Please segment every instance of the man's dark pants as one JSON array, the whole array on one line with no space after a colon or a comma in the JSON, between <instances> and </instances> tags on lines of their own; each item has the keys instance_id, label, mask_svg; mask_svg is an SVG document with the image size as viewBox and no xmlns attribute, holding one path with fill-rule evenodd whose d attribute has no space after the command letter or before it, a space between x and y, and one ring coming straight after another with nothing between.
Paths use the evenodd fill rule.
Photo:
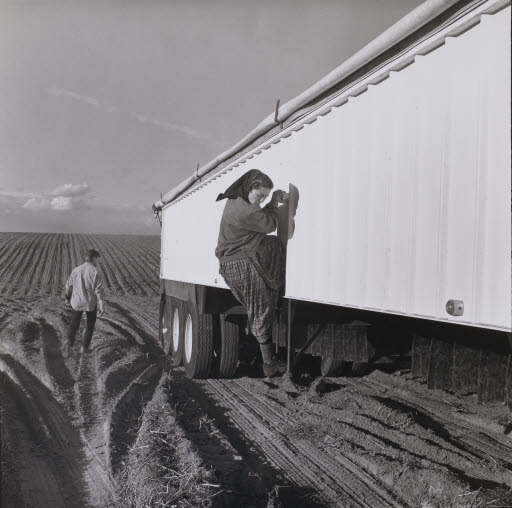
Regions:
<instances>
[{"instance_id":1,"label":"man's dark pants","mask_svg":"<svg viewBox=\"0 0 512 508\"><path fill-rule=\"evenodd\" d=\"M86 311L87 324L83 334L82 343L82 347L88 348L91 342L92 336L94 331L97 314L97 306L94 310L90 311ZM68 338L69 345L73 345L76 334L79 328L81 319L84 311L79 311L72 309L71 313L71 317Z\"/></svg>"}]
</instances>

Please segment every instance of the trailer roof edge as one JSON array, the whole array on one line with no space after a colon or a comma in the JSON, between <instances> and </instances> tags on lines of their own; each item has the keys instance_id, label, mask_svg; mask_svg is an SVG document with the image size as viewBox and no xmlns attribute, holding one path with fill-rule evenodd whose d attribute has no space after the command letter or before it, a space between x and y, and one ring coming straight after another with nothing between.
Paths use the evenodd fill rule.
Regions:
<instances>
[{"instance_id":1,"label":"trailer roof edge","mask_svg":"<svg viewBox=\"0 0 512 508\"><path fill-rule=\"evenodd\" d=\"M199 179L214 170L225 161L242 150L250 144L287 119L302 108L324 94L343 80L350 76L435 18L458 3L467 6L473 2L457 0L428 0L406 15L319 81L303 92L280 107L277 115L275 111L270 114L255 128L230 148L220 154L205 165L199 168L189 177L169 191L159 200L153 203L153 210L159 210L179 196L188 189ZM484 2L474 2L477 5Z\"/></svg>"}]
</instances>

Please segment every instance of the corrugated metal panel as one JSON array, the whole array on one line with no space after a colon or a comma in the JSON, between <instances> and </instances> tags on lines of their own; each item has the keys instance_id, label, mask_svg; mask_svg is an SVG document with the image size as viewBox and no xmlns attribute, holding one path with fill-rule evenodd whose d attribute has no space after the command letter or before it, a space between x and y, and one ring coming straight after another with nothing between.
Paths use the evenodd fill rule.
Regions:
<instances>
[{"instance_id":1,"label":"corrugated metal panel","mask_svg":"<svg viewBox=\"0 0 512 508\"><path fill-rule=\"evenodd\" d=\"M300 190L295 233L288 246L287 275L287 297L299 299L510 329L510 26L510 7L493 15L483 15L480 23L457 37L447 38L445 44L423 56L416 56L414 63L382 80L377 75L367 90L313 121L287 136L220 175L198 190L164 209L164 277L170 279L225 286L218 273L218 263L213 254L224 202L215 203L215 197L244 172L254 166L269 173L277 186L286 189L291 182ZM464 300L465 309L463 317L449 317L444 308L447 299ZM474 26L477 15L460 22ZM411 55L404 55L403 61L411 61Z\"/></svg>"}]
</instances>

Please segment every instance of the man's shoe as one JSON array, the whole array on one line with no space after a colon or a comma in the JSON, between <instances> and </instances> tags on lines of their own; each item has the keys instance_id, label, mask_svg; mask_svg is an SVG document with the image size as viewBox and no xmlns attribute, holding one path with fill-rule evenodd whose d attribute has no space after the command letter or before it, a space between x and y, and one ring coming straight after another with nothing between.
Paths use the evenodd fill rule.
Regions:
<instances>
[{"instance_id":1,"label":"man's shoe","mask_svg":"<svg viewBox=\"0 0 512 508\"><path fill-rule=\"evenodd\" d=\"M265 377L271 377L285 373L287 369L286 363L281 361L274 357L270 363L263 363L263 372Z\"/></svg>"}]
</instances>

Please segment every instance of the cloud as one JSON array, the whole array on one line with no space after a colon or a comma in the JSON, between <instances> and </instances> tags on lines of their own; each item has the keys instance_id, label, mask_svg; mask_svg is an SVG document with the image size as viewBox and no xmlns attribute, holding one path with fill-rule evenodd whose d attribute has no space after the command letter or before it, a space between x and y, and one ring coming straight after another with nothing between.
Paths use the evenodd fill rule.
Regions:
<instances>
[{"instance_id":1,"label":"cloud","mask_svg":"<svg viewBox=\"0 0 512 508\"><path fill-rule=\"evenodd\" d=\"M72 197L59 196L52 199L50 203L51 209L57 211L64 211L71 210L75 204Z\"/></svg>"},{"instance_id":2,"label":"cloud","mask_svg":"<svg viewBox=\"0 0 512 508\"><path fill-rule=\"evenodd\" d=\"M0 197L3 197L17 199L24 199L34 197L38 196L36 195L38 194L32 192L18 191L10 191L2 189L0 189Z\"/></svg>"},{"instance_id":3,"label":"cloud","mask_svg":"<svg viewBox=\"0 0 512 508\"><path fill-rule=\"evenodd\" d=\"M22 209L34 212L46 210L58 212L70 210L84 205L83 196L91 191L87 183L77 184L67 183L59 185L51 192L36 193L28 191L16 191L0 189L0 201L2 202L4 211L13 206L22 208Z\"/></svg>"},{"instance_id":4,"label":"cloud","mask_svg":"<svg viewBox=\"0 0 512 508\"><path fill-rule=\"evenodd\" d=\"M89 192L90 189L87 183L77 184L66 183L62 185L58 186L53 190L52 195L57 196L64 196L68 197L81 196Z\"/></svg>"},{"instance_id":5,"label":"cloud","mask_svg":"<svg viewBox=\"0 0 512 508\"><path fill-rule=\"evenodd\" d=\"M136 119L139 123L147 124L162 128L167 130L176 131L195 139L205 139L202 135L194 129L190 127L184 125L176 124L169 122L160 120L152 119L140 114L132 114L132 117Z\"/></svg>"},{"instance_id":6,"label":"cloud","mask_svg":"<svg viewBox=\"0 0 512 508\"><path fill-rule=\"evenodd\" d=\"M111 104L103 104L98 100L92 97L85 95L79 94L75 92L54 87L49 90L52 95L56 97L67 97L100 109L106 112L110 113L118 111L116 107Z\"/></svg>"},{"instance_id":7,"label":"cloud","mask_svg":"<svg viewBox=\"0 0 512 508\"><path fill-rule=\"evenodd\" d=\"M192 138L200 140L204 140L215 144L219 144L218 142L200 134L198 131L189 126L152 118L142 114L132 112L128 112L130 117L140 123L149 125L170 131L174 131ZM84 103L103 111L107 113L122 113L117 107L109 103L103 103L92 97L56 87L49 89L49 93L56 97L64 97L72 99L79 102Z\"/></svg>"},{"instance_id":8,"label":"cloud","mask_svg":"<svg viewBox=\"0 0 512 508\"><path fill-rule=\"evenodd\" d=\"M150 207L137 202L133 203L101 203L88 194L94 190L87 187L87 191L87 195L53 195L57 191L64 193L76 193L85 192L85 184L69 184L57 185L52 192L34 193L24 190L13 191L0 187L0 231L24 231L92 233L160 234L159 223L155 218Z\"/></svg>"},{"instance_id":9,"label":"cloud","mask_svg":"<svg viewBox=\"0 0 512 508\"><path fill-rule=\"evenodd\" d=\"M74 208L76 204L72 197L59 196L51 199L47 197L43 196L41 197L35 197L31 198L23 204L22 208L33 211L52 210L57 212L70 210Z\"/></svg>"},{"instance_id":10,"label":"cloud","mask_svg":"<svg viewBox=\"0 0 512 508\"><path fill-rule=\"evenodd\" d=\"M24 203L22 207L27 210L38 211L49 209L51 201L47 198L43 197L31 197L28 201Z\"/></svg>"}]
</instances>

